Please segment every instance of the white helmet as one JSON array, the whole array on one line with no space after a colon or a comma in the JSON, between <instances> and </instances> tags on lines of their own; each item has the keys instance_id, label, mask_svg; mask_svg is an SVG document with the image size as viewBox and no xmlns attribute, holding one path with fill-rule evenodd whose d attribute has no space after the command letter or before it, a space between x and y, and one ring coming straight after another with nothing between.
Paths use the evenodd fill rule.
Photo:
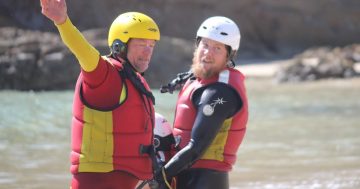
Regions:
<instances>
[{"instance_id":1,"label":"white helmet","mask_svg":"<svg viewBox=\"0 0 360 189\"><path fill-rule=\"evenodd\" d=\"M170 124L164 117L164 116L156 112L155 113L155 122L154 135L160 136L161 137L165 137L171 134L172 134L172 128Z\"/></svg>"},{"instance_id":2,"label":"white helmet","mask_svg":"<svg viewBox=\"0 0 360 189\"><path fill-rule=\"evenodd\" d=\"M240 31L238 27L235 22L230 19L226 17L220 16L215 16L207 19L202 23L197 32L197 38L199 37L203 37L211 39L218 42L222 43L231 47L231 51L237 51L239 47L240 43L240 37L241 39Z\"/></svg>"},{"instance_id":3,"label":"white helmet","mask_svg":"<svg viewBox=\"0 0 360 189\"><path fill-rule=\"evenodd\" d=\"M170 123L160 114L155 112L155 122L154 133L154 137L153 141L156 152L163 151L170 151L171 147L175 144L175 140L173 135L172 132L172 127Z\"/></svg>"}]
</instances>

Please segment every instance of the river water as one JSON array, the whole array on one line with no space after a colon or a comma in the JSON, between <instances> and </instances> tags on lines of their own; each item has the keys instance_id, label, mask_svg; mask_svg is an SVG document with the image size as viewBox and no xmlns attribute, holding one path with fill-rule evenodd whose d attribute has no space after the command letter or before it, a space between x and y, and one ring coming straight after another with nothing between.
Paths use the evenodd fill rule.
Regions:
<instances>
[{"instance_id":1,"label":"river water","mask_svg":"<svg viewBox=\"0 0 360 189\"><path fill-rule=\"evenodd\" d=\"M236 165L231 173L231 189L318 189L323 188L340 189L360 189L360 79L338 80L331 80L308 83L277 85L266 79L247 79L247 86L250 105L250 116L247 133L239 151ZM47 92L34 92L0 91L0 189L43 189L47 188L56 189L68 188L70 179L69 168L70 126L73 91ZM172 122L176 95L160 94L155 90L157 101L156 109Z\"/></svg>"}]
</instances>

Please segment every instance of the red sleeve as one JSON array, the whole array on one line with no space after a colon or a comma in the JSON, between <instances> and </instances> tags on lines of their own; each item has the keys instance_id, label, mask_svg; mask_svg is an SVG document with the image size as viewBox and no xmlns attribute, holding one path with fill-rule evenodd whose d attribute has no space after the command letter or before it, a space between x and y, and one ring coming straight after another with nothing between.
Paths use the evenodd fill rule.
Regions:
<instances>
[{"instance_id":1,"label":"red sleeve","mask_svg":"<svg viewBox=\"0 0 360 189\"><path fill-rule=\"evenodd\" d=\"M84 82L83 80L83 82L90 87L95 88L101 84L102 83L103 83L107 75L108 67L109 66L107 62L102 58L100 57L96 69L91 72L86 72L85 70L81 69L82 74Z\"/></svg>"},{"instance_id":2,"label":"red sleeve","mask_svg":"<svg viewBox=\"0 0 360 189\"><path fill-rule=\"evenodd\" d=\"M117 68L102 58L100 58L97 66L95 70L91 72L87 72L81 69L81 73L83 77L82 90L83 98L88 105L98 108L107 108L112 107L118 104L122 88L122 81Z\"/></svg>"}]
</instances>

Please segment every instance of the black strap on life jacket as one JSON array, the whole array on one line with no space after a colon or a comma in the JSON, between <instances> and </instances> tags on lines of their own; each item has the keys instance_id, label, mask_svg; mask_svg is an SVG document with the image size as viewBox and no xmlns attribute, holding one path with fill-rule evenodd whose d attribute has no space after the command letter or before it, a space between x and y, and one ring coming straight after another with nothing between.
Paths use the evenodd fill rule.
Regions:
<instances>
[{"instance_id":1,"label":"black strap on life jacket","mask_svg":"<svg viewBox=\"0 0 360 189\"><path fill-rule=\"evenodd\" d=\"M146 89L144 85L140 79L137 75L135 71L135 70L130 63L126 60L125 64L124 62L123 65L123 70L120 71L120 74L122 78L126 78L130 80L132 84L133 84L140 94L142 94L151 99L152 102L155 106L155 98L152 93L152 92Z\"/></svg>"},{"instance_id":2,"label":"black strap on life jacket","mask_svg":"<svg viewBox=\"0 0 360 189\"><path fill-rule=\"evenodd\" d=\"M140 79L136 73L135 69L129 62L127 58L125 58L125 63L121 64L123 65L123 69L118 72L125 83L125 79L129 79L139 93L140 95L144 95L149 99L152 101L153 105L155 105L155 98L152 93L151 91L147 90L143 83ZM146 153L150 156L152 163L153 172L154 174L161 169L160 165L157 161L155 149L153 145L146 145L140 144L139 149L139 153L142 154ZM148 112L147 112L151 119L151 124L154 126L151 128L154 128L155 120L154 122L153 114L149 100L146 100L145 102L144 98L140 98L142 99L145 106L150 108L149 109L149 110L146 108ZM154 184L158 183L154 180L152 179L145 182L144 182L138 187L142 188L146 183L155 182Z\"/></svg>"},{"instance_id":3,"label":"black strap on life jacket","mask_svg":"<svg viewBox=\"0 0 360 189\"><path fill-rule=\"evenodd\" d=\"M142 145L141 143L139 150L140 154L144 154L145 153L149 155L151 159L152 162L153 172L154 175L158 173L161 169L161 166L156 157L156 154L155 149L153 145ZM149 184L151 188L157 188L158 184L156 180L152 179L148 180L146 180L141 183L136 189L141 189L147 184Z\"/></svg>"},{"instance_id":4,"label":"black strap on life jacket","mask_svg":"<svg viewBox=\"0 0 360 189\"><path fill-rule=\"evenodd\" d=\"M150 99L151 100L153 105L155 105L155 98L152 93L152 92L146 89L143 83L140 79L136 73L134 68L132 66L127 60L124 64L123 62L123 70L119 71L120 75L125 82L125 78L129 79L131 83L135 86L136 89L139 93L142 98L141 98L147 112L147 113L151 120L152 127L153 129L155 125L155 121L153 116L155 114L154 113L151 107L152 106L149 100L148 99ZM141 96L144 95L148 98L146 99L146 100ZM146 126L148 126L146 123L145 129L149 128Z\"/></svg>"}]
</instances>

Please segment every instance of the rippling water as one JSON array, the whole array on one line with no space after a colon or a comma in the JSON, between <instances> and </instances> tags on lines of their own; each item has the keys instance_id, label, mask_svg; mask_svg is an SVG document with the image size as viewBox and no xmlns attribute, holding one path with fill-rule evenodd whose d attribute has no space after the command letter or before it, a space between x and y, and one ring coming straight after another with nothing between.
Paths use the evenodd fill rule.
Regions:
<instances>
[{"instance_id":1,"label":"rippling water","mask_svg":"<svg viewBox=\"0 0 360 189\"><path fill-rule=\"evenodd\" d=\"M267 80L259 79L248 79L247 84L250 106L250 117L247 134L239 152L239 157L235 167L231 174L231 189L310 189L324 188L339 189L355 189L360 188L360 80L332 80L320 82L296 84L276 85ZM59 189L68 188L70 179L69 168L70 126L71 115L72 91L53 92L30 92L0 91L0 188L40 189L45 188ZM169 120L173 120L173 108L175 103L176 95L154 93L157 99L157 111L167 116Z\"/></svg>"}]
</instances>

